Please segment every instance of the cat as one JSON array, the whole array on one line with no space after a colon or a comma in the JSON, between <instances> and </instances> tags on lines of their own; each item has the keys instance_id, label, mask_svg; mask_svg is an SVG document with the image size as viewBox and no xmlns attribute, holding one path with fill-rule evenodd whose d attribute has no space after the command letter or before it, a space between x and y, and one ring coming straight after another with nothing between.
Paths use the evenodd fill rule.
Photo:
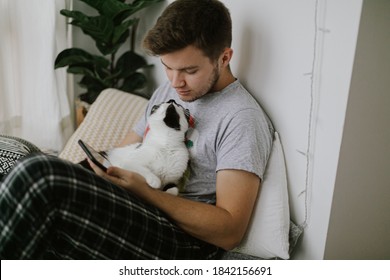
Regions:
<instances>
[{"instance_id":1,"label":"cat","mask_svg":"<svg viewBox=\"0 0 390 280\"><path fill-rule=\"evenodd\" d=\"M169 185L177 185L188 167L189 159L189 152L185 143L185 136L190 124L190 117L189 110L182 107L173 100L153 106L150 114L142 143L133 144L123 147L114 148L106 152L107 158L113 166L117 166L124 169L138 173L143 176L150 187L161 189ZM168 192L177 195L178 187L167 190Z\"/></svg>"}]
</instances>

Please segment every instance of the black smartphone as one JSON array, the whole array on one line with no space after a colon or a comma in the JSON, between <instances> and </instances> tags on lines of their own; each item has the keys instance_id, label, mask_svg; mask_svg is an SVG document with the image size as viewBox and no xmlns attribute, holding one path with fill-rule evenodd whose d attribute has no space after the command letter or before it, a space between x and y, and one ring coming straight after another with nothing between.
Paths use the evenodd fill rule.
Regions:
<instances>
[{"instance_id":1,"label":"black smartphone","mask_svg":"<svg viewBox=\"0 0 390 280\"><path fill-rule=\"evenodd\" d=\"M92 160L92 162L105 172L106 172L108 167L112 165L111 164L106 157L101 154L94 149L89 145L81 140L78 141L78 142L81 147L84 151L88 157L88 158Z\"/></svg>"}]
</instances>

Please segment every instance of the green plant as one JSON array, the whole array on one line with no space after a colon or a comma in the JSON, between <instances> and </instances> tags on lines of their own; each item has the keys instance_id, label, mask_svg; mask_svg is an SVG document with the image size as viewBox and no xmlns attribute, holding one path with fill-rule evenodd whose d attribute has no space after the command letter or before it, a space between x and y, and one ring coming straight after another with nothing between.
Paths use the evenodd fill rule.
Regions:
<instances>
[{"instance_id":1,"label":"green plant","mask_svg":"<svg viewBox=\"0 0 390 280\"><path fill-rule=\"evenodd\" d=\"M93 54L79 48L72 48L66 49L57 55L55 62L55 69L67 66L67 72L78 75L82 75L79 85L88 91L80 95L80 99L88 103L92 104L101 91L106 88L116 88L128 92L137 93L137 90L145 86L147 80L145 75L138 70L149 66L144 58L134 51L134 44L139 18L131 18L132 15L138 11L162 0L135 0L130 3L126 3L126 0L78 0L97 10L98 15L94 16L89 16L80 11L70 10L61 10L60 13L65 16L72 19L71 24L78 27L95 41L96 46L100 53L99 55ZM116 57L119 49L129 38L130 42L129 50L124 52L120 57Z\"/></svg>"}]
</instances>

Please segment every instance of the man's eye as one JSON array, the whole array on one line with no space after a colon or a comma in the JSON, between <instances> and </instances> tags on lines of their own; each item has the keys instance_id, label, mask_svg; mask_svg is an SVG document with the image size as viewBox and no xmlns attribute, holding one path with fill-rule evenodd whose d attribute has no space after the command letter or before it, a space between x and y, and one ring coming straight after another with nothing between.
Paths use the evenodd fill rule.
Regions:
<instances>
[{"instance_id":1,"label":"man's eye","mask_svg":"<svg viewBox=\"0 0 390 280\"><path fill-rule=\"evenodd\" d=\"M194 74L198 71L196 70L186 70L186 73L192 75L190 74Z\"/></svg>"}]
</instances>

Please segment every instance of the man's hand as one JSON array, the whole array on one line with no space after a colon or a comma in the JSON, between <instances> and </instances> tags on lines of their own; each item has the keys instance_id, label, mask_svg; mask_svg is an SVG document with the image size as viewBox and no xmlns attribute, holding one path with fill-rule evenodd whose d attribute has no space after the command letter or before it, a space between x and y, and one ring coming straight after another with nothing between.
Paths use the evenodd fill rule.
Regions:
<instances>
[{"instance_id":1,"label":"man's hand","mask_svg":"<svg viewBox=\"0 0 390 280\"><path fill-rule=\"evenodd\" d=\"M134 172L128 171L119 167L111 166L107 169L107 172L105 172L95 165L92 161L88 159L89 164L96 174L115 184L124 188L136 194L143 190L145 187L150 188L146 182L145 178L139 174Z\"/></svg>"}]
</instances>

